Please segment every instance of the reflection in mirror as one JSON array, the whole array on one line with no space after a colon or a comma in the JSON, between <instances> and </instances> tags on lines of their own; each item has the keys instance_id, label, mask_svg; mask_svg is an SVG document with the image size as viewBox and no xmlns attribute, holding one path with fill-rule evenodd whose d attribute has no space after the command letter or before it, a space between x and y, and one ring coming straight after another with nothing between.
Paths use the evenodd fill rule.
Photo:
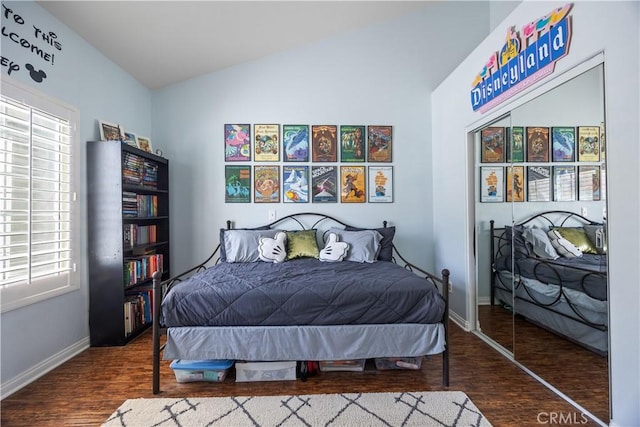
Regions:
<instances>
[{"instance_id":1,"label":"reflection in mirror","mask_svg":"<svg viewBox=\"0 0 640 427\"><path fill-rule=\"evenodd\" d=\"M500 252L510 256L510 247L507 239L490 239L493 224L489 220L498 221L502 224L510 224L513 216L511 204L506 202L513 190L505 185L507 179L505 166L513 150L508 150L511 120L508 115L484 126L474 133L474 141L477 177L475 213L476 217L476 276L478 303L477 308L477 329L508 353L513 354L513 314L511 309L513 305L513 279L511 275L498 275L492 268L493 254Z\"/></svg>"},{"instance_id":2,"label":"reflection in mirror","mask_svg":"<svg viewBox=\"0 0 640 427\"><path fill-rule=\"evenodd\" d=\"M511 111L512 125L524 127L527 149L535 150L535 138L539 137L548 147L548 161L527 157L526 162L529 202L513 204L514 223L522 226L522 233L529 255L514 258L514 272L518 279L514 285L514 356L518 361L601 420L609 422L607 260L606 245L606 177L604 135L605 110L603 68L602 64ZM533 126L547 129L548 138L534 134Z\"/></svg>"},{"instance_id":3,"label":"reflection in mirror","mask_svg":"<svg viewBox=\"0 0 640 427\"><path fill-rule=\"evenodd\" d=\"M606 171L604 86L603 65L599 65L555 87L542 95L511 110L508 117L482 127L505 126L506 154L502 162L490 165L482 160L482 128L476 134L476 178L480 195L475 199L478 330L512 354L517 361L600 420L609 423L608 310L606 233ZM504 177L502 200L487 204L482 194L486 184L483 173L489 165Z\"/></svg>"}]
</instances>

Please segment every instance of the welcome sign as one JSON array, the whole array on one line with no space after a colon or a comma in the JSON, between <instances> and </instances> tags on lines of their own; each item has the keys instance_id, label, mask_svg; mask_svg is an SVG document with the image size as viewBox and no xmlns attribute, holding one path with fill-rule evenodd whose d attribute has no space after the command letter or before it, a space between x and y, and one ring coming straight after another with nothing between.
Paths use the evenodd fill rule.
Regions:
<instances>
[{"instance_id":1,"label":"welcome sign","mask_svg":"<svg viewBox=\"0 0 640 427\"><path fill-rule=\"evenodd\" d=\"M571 36L571 18L568 14L574 5L570 3L562 7L555 9L548 14L523 26L518 33L513 25L507 31L506 41L501 50L493 53L487 63L473 81L471 93L471 102L473 110L483 113L525 89L541 79L553 73L556 62L568 53Z\"/></svg>"}]
</instances>

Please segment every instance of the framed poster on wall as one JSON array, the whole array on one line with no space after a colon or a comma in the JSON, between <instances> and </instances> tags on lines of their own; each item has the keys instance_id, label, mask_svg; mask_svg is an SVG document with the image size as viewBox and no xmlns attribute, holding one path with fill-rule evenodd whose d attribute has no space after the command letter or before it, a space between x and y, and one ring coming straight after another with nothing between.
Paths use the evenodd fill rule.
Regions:
<instances>
[{"instance_id":1,"label":"framed poster on wall","mask_svg":"<svg viewBox=\"0 0 640 427\"><path fill-rule=\"evenodd\" d=\"M251 166L247 165L237 166L225 165L225 203L251 203Z\"/></svg>"},{"instance_id":2,"label":"framed poster on wall","mask_svg":"<svg viewBox=\"0 0 640 427\"><path fill-rule=\"evenodd\" d=\"M505 159L505 127L488 127L481 130L481 163L504 163Z\"/></svg>"},{"instance_id":3,"label":"framed poster on wall","mask_svg":"<svg viewBox=\"0 0 640 427\"><path fill-rule=\"evenodd\" d=\"M340 166L341 192L341 203L362 203L366 202L366 177L365 166Z\"/></svg>"},{"instance_id":4,"label":"framed poster on wall","mask_svg":"<svg viewBox=\"0 0 640 427\"><path fill-rule=\"evenodd\" d=\"M283 203L305 203L309 202L309 187L308 183L309 171L309 166L303 165L297 166L291 165L285 165L283 168Z\"/></svg>"},{"instance_id":5,"label":"framed poster on wall","mask_svg":"<svg viewBox=\"0 0 640 427\"><path fill-rule=\"evenodd\" d=\"M251 151L250 147L251 141L251 128L250 124L225 124L224 127L225 155L225 161L231 162L234 161L251 161Z\"/></svg>"},{"instance_id":6,"label":"framed poster on wall","mask_svg":"<svg viewBox=\"0 0 640 427\"><path fill-rule=\"evenodd\" d=\"M254 203L276 203L280 202L280 175L279 166L273 165L254 165Z\"/></svg>"},{"instance_id":7,"label":"framed poster on wall","mask_svg":"<svg viewBox=\"0 0 640 427\"><path fill-rule=\"evenodd\" d=\"M337 195L339 188L337 173L337 167L329 165L325 166L312 166L311 169L312 191L312 203L337 203Z\"/></svg>"},{"instance_id":8,"label":"framed poster on wall","mask_svg":"<svg viewBox=\"0 0 640 427\"><path fill-rule=\"evenodd\" d=\"M547 202L551 201L551 170L549 166L529 166L527 169L527 201L532 202Z\"/></svg>"},{"instance_id":9,"label":"framed poster on wall","mask_svg":"<svg viewBox=\"0 0 640 427\"><path fill-rule=\"evenodd\" d=\"M254 158L256 162L275 162L279 161L280 145L280 128L278 124L254 124Z\"/></svg>"},{"instance_id":10,"label":"framed poster on wall","mask_svg":"<svg viewBox=\"0 0 640 427\"><path fill-rule=\"evenodd\" d=\"M389 203L393 202L393 166L369 166L368 171L368 201L371 203Z\"/></svg>"},{"instance_id":11,"label":"framed poster on wall","mask_svg":"<svg viewBox=\"0 0 640 427\"><path fill-rule=\"evenodd\" d=\"M504 167L491 167L485 166L480 168L480 202L504 202Z\"/></svg>"},{"instance_id":12,"label":"framed poster on wall","mask_svg":"<svg viewBox=\"0 0 640 427\"><path fill-rule=\"evenodd\" d=\"M367 157L369 162L392 162L392 156L393 141L392 134L392 126L369 125L368 128L367 142L368 141Z\"/></svg>"}]
</instances>

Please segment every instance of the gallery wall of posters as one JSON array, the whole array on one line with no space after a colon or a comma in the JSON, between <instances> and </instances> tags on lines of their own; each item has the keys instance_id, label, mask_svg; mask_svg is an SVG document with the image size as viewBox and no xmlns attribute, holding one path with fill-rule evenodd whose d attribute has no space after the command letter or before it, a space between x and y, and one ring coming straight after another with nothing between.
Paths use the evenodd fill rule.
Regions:
<instances>
[{"instance_id":1,"label":"gallery wall of posters","mask_svg":"<svg viewBox=\"0 0 640 427\"><path fill-rule=\"evenodd\" d=\"M391 125L342 125L324 124L320 125L259 123L255 124L224 124L225 162L247 162L242 165L225 164L225 203L389 203L393 202L393 166L389 165L393 157L393 130Z\"/></svg>"},{"instance_id":2,"label":"gallery wall of posters","mask_svg":"<svg viewBox=\"0 0 640 427\"><path fill-rule=\"evenodd\" d=\"M479 145L477 149L479 164L480 187L479 198L481 202L543 202L589 201L600 200L606 186L606 171L604 167L604 122L597 126L523 126L503 127L489 126L479 131Z\"/></svg>"}]
</instances>

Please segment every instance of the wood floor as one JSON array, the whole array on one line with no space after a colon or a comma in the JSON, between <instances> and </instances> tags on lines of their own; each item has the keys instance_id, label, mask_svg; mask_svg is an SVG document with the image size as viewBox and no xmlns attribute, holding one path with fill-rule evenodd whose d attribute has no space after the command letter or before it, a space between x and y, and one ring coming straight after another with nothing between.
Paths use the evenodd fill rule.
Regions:
<instances>
[{"instance_id":1,"label":"wood floor","mask_svg":"<svg viewBox=\"0 0 640 427\"><path fill-rule=\"evenodd\" d=\"M91 348L1 402L1 427L20 426L100 426L126 399L155 397L151 391L151 333L146 333L124 347ZM448 389L464 391L494 426L537 426L548 424L550 419L572 419L582 426L597 426L595 422L583 422L580 412L530 377L474 335L464 331L452 323L450 336L451 350L451 383ZM296 381L253 383L235 383L232 375L222 383L177 383L167 361L162 363L161 384L162 393L158 397L306 394L347 392L364 392L442 390L441 355L424 359L421 371L377 371L369 363L364 372L337 372L323 373L304 382ZM553 358L553 353L541 356Z\"/></svg>"},{"instance_id":2,"label":"wood floor","mask_svg":"<svg viewBox=\"0 0 640 427\"><path fill-rule=\"evenodd\" d=\"M487 306L479 306L479 320L482 332L513 353L518 361L600 419L605 421L609 421L609 393L608 358L590 351L530 322L519 316L515 316L500 306Z\"/></svg>"}]
</instances>

